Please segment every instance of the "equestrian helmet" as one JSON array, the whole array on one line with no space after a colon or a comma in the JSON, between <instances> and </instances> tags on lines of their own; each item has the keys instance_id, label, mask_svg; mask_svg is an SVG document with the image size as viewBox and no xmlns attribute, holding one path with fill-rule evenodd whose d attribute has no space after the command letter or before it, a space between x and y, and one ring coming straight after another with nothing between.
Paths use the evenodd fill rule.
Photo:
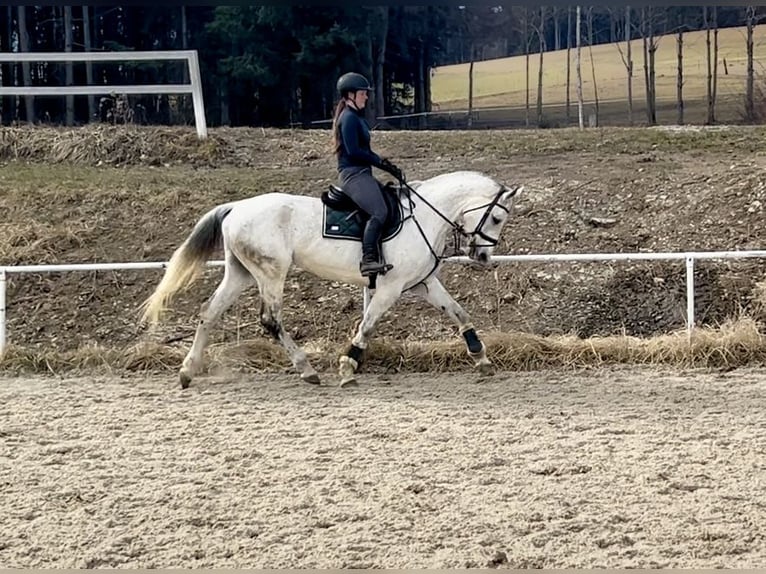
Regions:
<instances>
[{"instance_id":1,"label":"equestrian helmet","mask_svg":"<svg viewBox=\"0 0 766 574\"><path fill-rule=\"evenodd\" d=\"M336 87L339 95L343 96L345 93L349 92L362 91L360 90L370 91L373 89L370 85L366 77L360 74L354 72L350 72L343 75L338 79Z\"/></svg>"}]
</instances>

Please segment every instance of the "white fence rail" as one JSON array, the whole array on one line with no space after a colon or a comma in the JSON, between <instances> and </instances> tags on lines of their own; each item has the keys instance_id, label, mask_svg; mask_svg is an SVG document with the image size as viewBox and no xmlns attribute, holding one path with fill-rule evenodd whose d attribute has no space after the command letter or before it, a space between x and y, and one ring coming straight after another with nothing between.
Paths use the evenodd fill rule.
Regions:
<instances>
[{"instance_id":1,"label":"white fence rail","mask_svg":"<svg viewBox=\"0 0 766 574\"><path fill-rule=\"evenodd\" d=\"M694 262L698 260L756 258L766 258L766 250L753 250L749 251L672 252L661 253L557 254L499 255L492 258L498 264L518 262L562 262L593 261L634 261L679 260L685 261L686 275L686 293L687 329L690 334L695 324L694 287ZM7 346L7 288L8 276L12 274L84 271L139 270L148 269L164 269L168 262L134 262L128 263L57 264L46 265L0 266L0 358ZM445 263L466 263L470 261L466 256L446 258ZM224 262L220 260L208 261L208 266L223 266ZM364 307L369 301L369 291L364 289Z\"/></svg>"},{"instance_id":2,"label":"white fence rail","mask_svg":"<svg viewBox=\"0 0 766 574\"><path fill-rule=\"evenodd\" d=\"M14 53L6 52L0 53L0 62L80 61L91 62L176 60L185 60L189 69L190 84L140 85L94 85L72 86L0 86L0 95L47 96L130 94L157 94L170 93L177 94L188 93L192 94L196 128L199 139L207 138L207 127L205 115L197 50L172 50L168 51L73 52L40 52Z\"/></svg>"}]
</instances>

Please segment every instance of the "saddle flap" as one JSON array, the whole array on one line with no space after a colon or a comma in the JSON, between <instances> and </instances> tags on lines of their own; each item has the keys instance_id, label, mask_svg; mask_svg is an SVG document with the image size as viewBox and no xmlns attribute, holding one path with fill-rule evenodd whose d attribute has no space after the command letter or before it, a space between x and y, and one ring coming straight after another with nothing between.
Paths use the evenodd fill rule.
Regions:
<instances>
[{"instance_id":1,"label":"saddle flap","mask_svg":"<svg viewBox=\"0 0 766 574\"><path fill-rule=\"evenodd\" d=\"M364 229L368 216L347 196L336 186L330 185L328 190L322 193L322 201L325 205L323 216L323 236L330 238L347 239L361 241ZM399 199L399 189L395 186L389 184L385 186L381 186L389 214L384 229L382 241L386 241L394 237L401 230L404 217Z\"/></svg>"},{"instance_id":2,"label":"saddle flap","mask_svg":"<svg viewBox=\"0 0 766 574\"><path fill-rule=\"evenodd\" d=\"M353 211L357 209L356 204L338 187L334 185L330 185L328 190L323 192L321 196L322 202L326 205L334 209L342 211Z\"/></svg>"}]
</instances>

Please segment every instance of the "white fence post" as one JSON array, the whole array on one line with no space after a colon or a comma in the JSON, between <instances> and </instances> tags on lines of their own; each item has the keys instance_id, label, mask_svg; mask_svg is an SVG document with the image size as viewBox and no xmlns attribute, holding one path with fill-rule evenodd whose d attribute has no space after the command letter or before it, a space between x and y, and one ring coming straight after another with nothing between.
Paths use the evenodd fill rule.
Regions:
<instances>
[{"instance_id":1,"label":"white fence post","mask_svg":"<svg viewBox=\"0 0 766 574\"><path fill-rule=\"evenodd\" d=\"M182 94L187 93L192 95L197 133L200 139L207 138L207 130L197 50L171 50L167 51L73 52L50 52L0 53L0 62L93 61L143 61L166 60L185 60L189 68L190 84L138 85L96 85L74 86L0 86L0 95L51 96L80 95L145 94Z\"/></svg>"},{"instance_id":2,"label":"white fence post","mask_svg":"<svg viewBox=\"0 0 766 574\"><path fill-rule=\"evenodd\" d=\"M691 335L695 325L694 277L694 258L691 256L686 256L686 278L687 318L687 332Z\"/></svg>"},{"instance_id":3,"label":"white fence post","mask_svg":"<svg viewBox=\"0 0 766 574\"><path fill-rule=\"evenodd\" d=\"M194 111L195 115L195 122L197 129L198 136L201 140L207 138L207 129L204 108L203 97L199 64L197 51L193 50L188 59Z\"/></svg>"}]
</instances>

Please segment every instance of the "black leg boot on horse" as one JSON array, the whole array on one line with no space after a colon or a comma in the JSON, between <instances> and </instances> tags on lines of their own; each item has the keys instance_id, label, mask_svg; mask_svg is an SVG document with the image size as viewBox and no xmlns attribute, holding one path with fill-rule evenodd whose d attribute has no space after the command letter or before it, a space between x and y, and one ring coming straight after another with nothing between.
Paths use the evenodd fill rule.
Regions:
<instances>
[{"instance_id":1,"label":"black leg boot on horse","mask_svg":"<svg viewBox=\"0 0 766 574\"><path fill-rule=\"evenodd\" d=\"M362 259L360 263L360 271L362 276L367 277L373 275L384 274L394 266L384 262L381 255L381 238L383 231L384 223L375 217L371 217L367 222L364 231L362 241Z\"/></svg>"}]
</instances>

